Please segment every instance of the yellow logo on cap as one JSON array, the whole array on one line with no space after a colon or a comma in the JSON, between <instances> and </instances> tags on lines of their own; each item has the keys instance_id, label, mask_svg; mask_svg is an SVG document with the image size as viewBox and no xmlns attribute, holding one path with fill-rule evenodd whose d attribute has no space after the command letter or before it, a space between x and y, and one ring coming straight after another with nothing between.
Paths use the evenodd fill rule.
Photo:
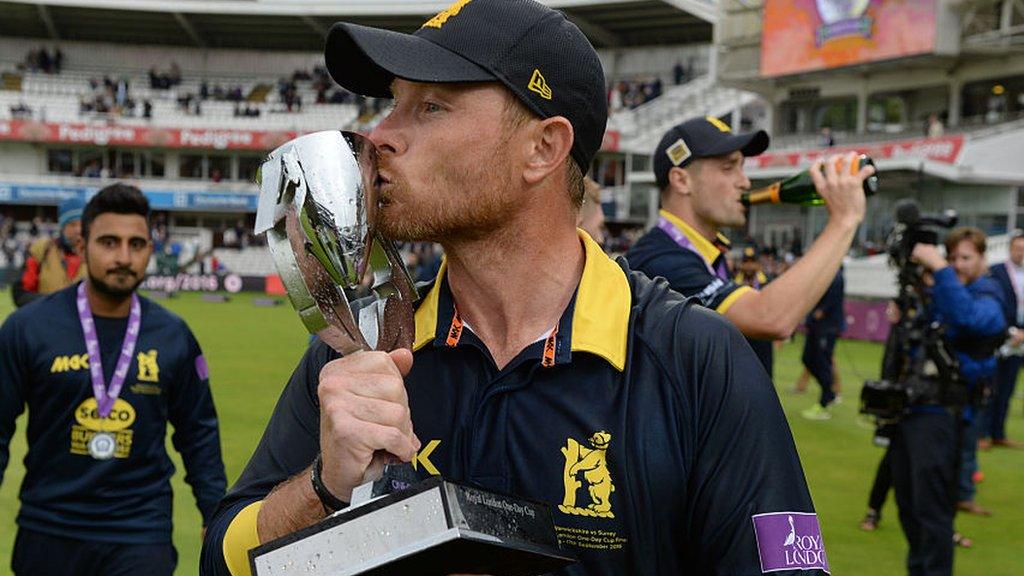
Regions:
<instances>
[{"instance_id":1,"label":"yellow logo on cap","mask_svg":"<svg viewBox=\"0 0 1024 576\"><path fill-rule=\"evenodd\" d=\"M708 122L717 128L724 133L731 133L731 128L726 124L717 118L711 116L707 116L706 119Z\"/></svg>"},{"instance_id":2,"label":"yellow logo on cap","mask_svg":"<svg viewBox=\"0 0 1024 576\"><path fill-rule=\"evenodd\" d=\"M683 140L680 137L673 145L666 149L666 153L673 165L678 166L691 156L691 152Z\"/></svg>"},{"instance_id":3,"label":"yellow logo on cap","mask_svg":"<svg viewBox=\"0 0 1024 576\"><path fill-rule=\"evenodd\" d=\"M447 21L451 17L458 15L462 8L473 0L458 0L447 8L440 12L425 23L420 27L423 28L428 27L440 29Z\"/></svg>"},{"instance_id":4,"label":"yellow logo on cap","mask_svg":"<svg viewBox=\"0 0 1024 576\"><path fill-rule=\"evenodd\" d=\"M545 79L539 70L535 69L528 85L528 89L538 94L542 97L548 100L551 100L553 95L551 89L548 85Z\"/></svg>"}]
</instances>

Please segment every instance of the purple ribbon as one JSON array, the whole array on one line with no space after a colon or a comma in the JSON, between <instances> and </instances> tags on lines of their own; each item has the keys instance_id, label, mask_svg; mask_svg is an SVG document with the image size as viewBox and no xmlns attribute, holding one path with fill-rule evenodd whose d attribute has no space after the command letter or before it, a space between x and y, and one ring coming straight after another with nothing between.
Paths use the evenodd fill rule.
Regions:
<instances>
[{"instance_id":1,"label":"purple ribbon","mask_svg":"<svg viewBox=\"0 0 1024 576\"><path fill-rule=\"evenodd\" d=\"M109 387L105 385L104 380L99 342L94 321L86 292L84 280L77 289L77 307L89 358L93 393L96 400L99 416L103 418L107 417L119 395L130 366L131 358L137 343L141 321L141 306L137 295L133 292L128 323L121 350Z\"/></svg>"},{"instance_id":2,"label":"purple ribbon","mask_svg":"<svg viewBox=\"0 0 1024 576\"><path fill-rule=\"evenodd\" d=\"M698 255L705 264L710 274L726 281L730 280L727 268L723 258L716 267L712 267L712 263L707 262L702 254L695 246L689 238L671 222L663 216L658 218L657 227L666 233L681 247Z\"/></svg>"}]
</instances>

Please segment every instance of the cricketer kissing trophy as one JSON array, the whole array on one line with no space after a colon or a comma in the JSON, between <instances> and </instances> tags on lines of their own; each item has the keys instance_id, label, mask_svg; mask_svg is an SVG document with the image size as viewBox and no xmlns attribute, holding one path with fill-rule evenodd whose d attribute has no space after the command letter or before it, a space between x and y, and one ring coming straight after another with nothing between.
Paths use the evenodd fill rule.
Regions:
<instances>
[{"instance_id":1,"label":"cricketer kissing trophy","mask_svg":"<svg viewBox=\"0 0 1024 576\"><path fill-rule=\"evenodd\" d=\"M414 336L413 304L418 294L395 245L377 231L376 150L370 141L357 134L335 130L304 135L275 149L262 164L257 180L260 190L255 233L266 233L271 253L290 300L307 329L342 354L410 347ZM352 505L305 529L264 544L250 551L251 572L258 575L390 575L427 576L465 573L527 576L551 571L573 562L559 547L548 505L488 491L434 477L421 480L409 464L391 463L379 453L364 485L353 490ZM372 296L349 302L344 289L356 289L366 274L372 275Z\"/></svg>"}]
</instances>

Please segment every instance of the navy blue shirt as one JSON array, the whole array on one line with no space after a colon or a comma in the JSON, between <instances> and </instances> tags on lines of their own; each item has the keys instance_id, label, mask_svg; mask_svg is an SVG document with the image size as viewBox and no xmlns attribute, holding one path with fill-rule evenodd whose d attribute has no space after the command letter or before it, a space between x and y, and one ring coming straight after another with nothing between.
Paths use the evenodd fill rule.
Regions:
<instances>
[{"instance_id":1,"label":"navy blue shirt","mask_svg":"<svg viewBox=\"0 0 1024 576\"><path fill-rule=\"evenodd\" d=\"M846 328L844 305L845 282L842 267L840 267L825 293L805 320L808 332L825 335L839 335ZM821 318L816 317L819 313Z\"/></svg>"},{"instance_id":2,"label":"navy blue shirt","mask_svg":"<svg viewBox=\"0 0 1024 576\"><path fill-rule=\"evenodd\" d=\"M740 296L753 289L732 279L719 277L711 271L725 264L726 256L709 241L672 214L662 210L660 214L674 224L693 244L696 251L683 248L664 231L657 227L652 228L631 247L626 255L631 269L642 272L652 278L661 277L667 280L672 289L686 296L694 297L704 306L724 315L728 309ZM770 341L747 338L766 371L772 373L772 345Z\"/></svg>"},{"instance_id":3,"label":"navy blue shirt","mask_svg":"<svg viewBox=\"0 0 1024 576\"><path fill-rule=\"evenodd\" d=\"M576 295L550 334L527 348L500 370L470 328L458 323L444 268L417 310L413 368L405 379L415 432L423 445L414 462L421 474L436 474L498 492L510 493L550 503L561 545L580 561L558 575L754 574L762 572L753 516L764 513L813 513L813 506L790 432L773 387L746 342L731 324L643 275L625 272L587 238L586 265ZM222 502L204 543L202 575L247 574L246 551L255 545L255 509L275 486L310 467L319 447L317 388L321 368L338 355L319 341L308 350L282 394L257 449L239 479ZM759 533L765 546L780 548L785 537Z\"/></svg>"},{"instance_id":4,"label":"navy blue shirt","mask_svg":"<svg viewBox=\"0 0 1024 576\"><path fill-rule=\"evenodd\" d=\"M159 543L172 541L172 491L169 481L175 469L164 446L168 421L174 426L173 444L181 454L204 522L209 519L226 486L215 410L209 386L206 364L196 340L183 320L142 297L140 334L120 396L106 420L96 416L88 355L76 308L77 284L39 299L9 316L0 329L0 479L7 464L16 417L28 407L26 472L20 491L19 526L43 533L85 540L125 543ZM128 318L95 317L105 381L109 382L121 350ZM88 453L88 443L98 430L114 434L117 444L113 458L97 461Z\"/></svg>"}]
</instances>

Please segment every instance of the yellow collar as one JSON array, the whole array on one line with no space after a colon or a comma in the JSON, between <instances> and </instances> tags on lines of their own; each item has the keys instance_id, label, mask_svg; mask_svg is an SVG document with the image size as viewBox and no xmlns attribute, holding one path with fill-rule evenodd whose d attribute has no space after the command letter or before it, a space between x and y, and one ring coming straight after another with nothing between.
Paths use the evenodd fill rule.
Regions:
<instances>
[{"instance_id":1,"label":"yellow collar","mask_svg":"<svg viewBox=\"0 0 1024 576\"><path fill-rule=\"evenodd\" d=\"M577 291L572 321L571 350L591 353L603 358L621 372L625 366L629 318L632 302L631 290L623 270L603 252L599 245L581 230L577 230L585 251L585 265ZM438 321L438 307L441 288L446 270L446 261L442 261L437 277L432 287L416 311L414 352L437 338L439 328L447 333L448 325Z\"/></svg>"},{"instance_id":2,"label":"yellow collar","mask_svg":"<svg viewBox=\"0 0 1024 576\"><path fill-rule=\"evenodd\" d=\"M665 218L685 235L691 242L704 259L708 265L713 265L716 259L721 255L721 251L710 241L695 230L678 217L663 209L659 211L659 215Z\"/></svg>"}]
</instances>

